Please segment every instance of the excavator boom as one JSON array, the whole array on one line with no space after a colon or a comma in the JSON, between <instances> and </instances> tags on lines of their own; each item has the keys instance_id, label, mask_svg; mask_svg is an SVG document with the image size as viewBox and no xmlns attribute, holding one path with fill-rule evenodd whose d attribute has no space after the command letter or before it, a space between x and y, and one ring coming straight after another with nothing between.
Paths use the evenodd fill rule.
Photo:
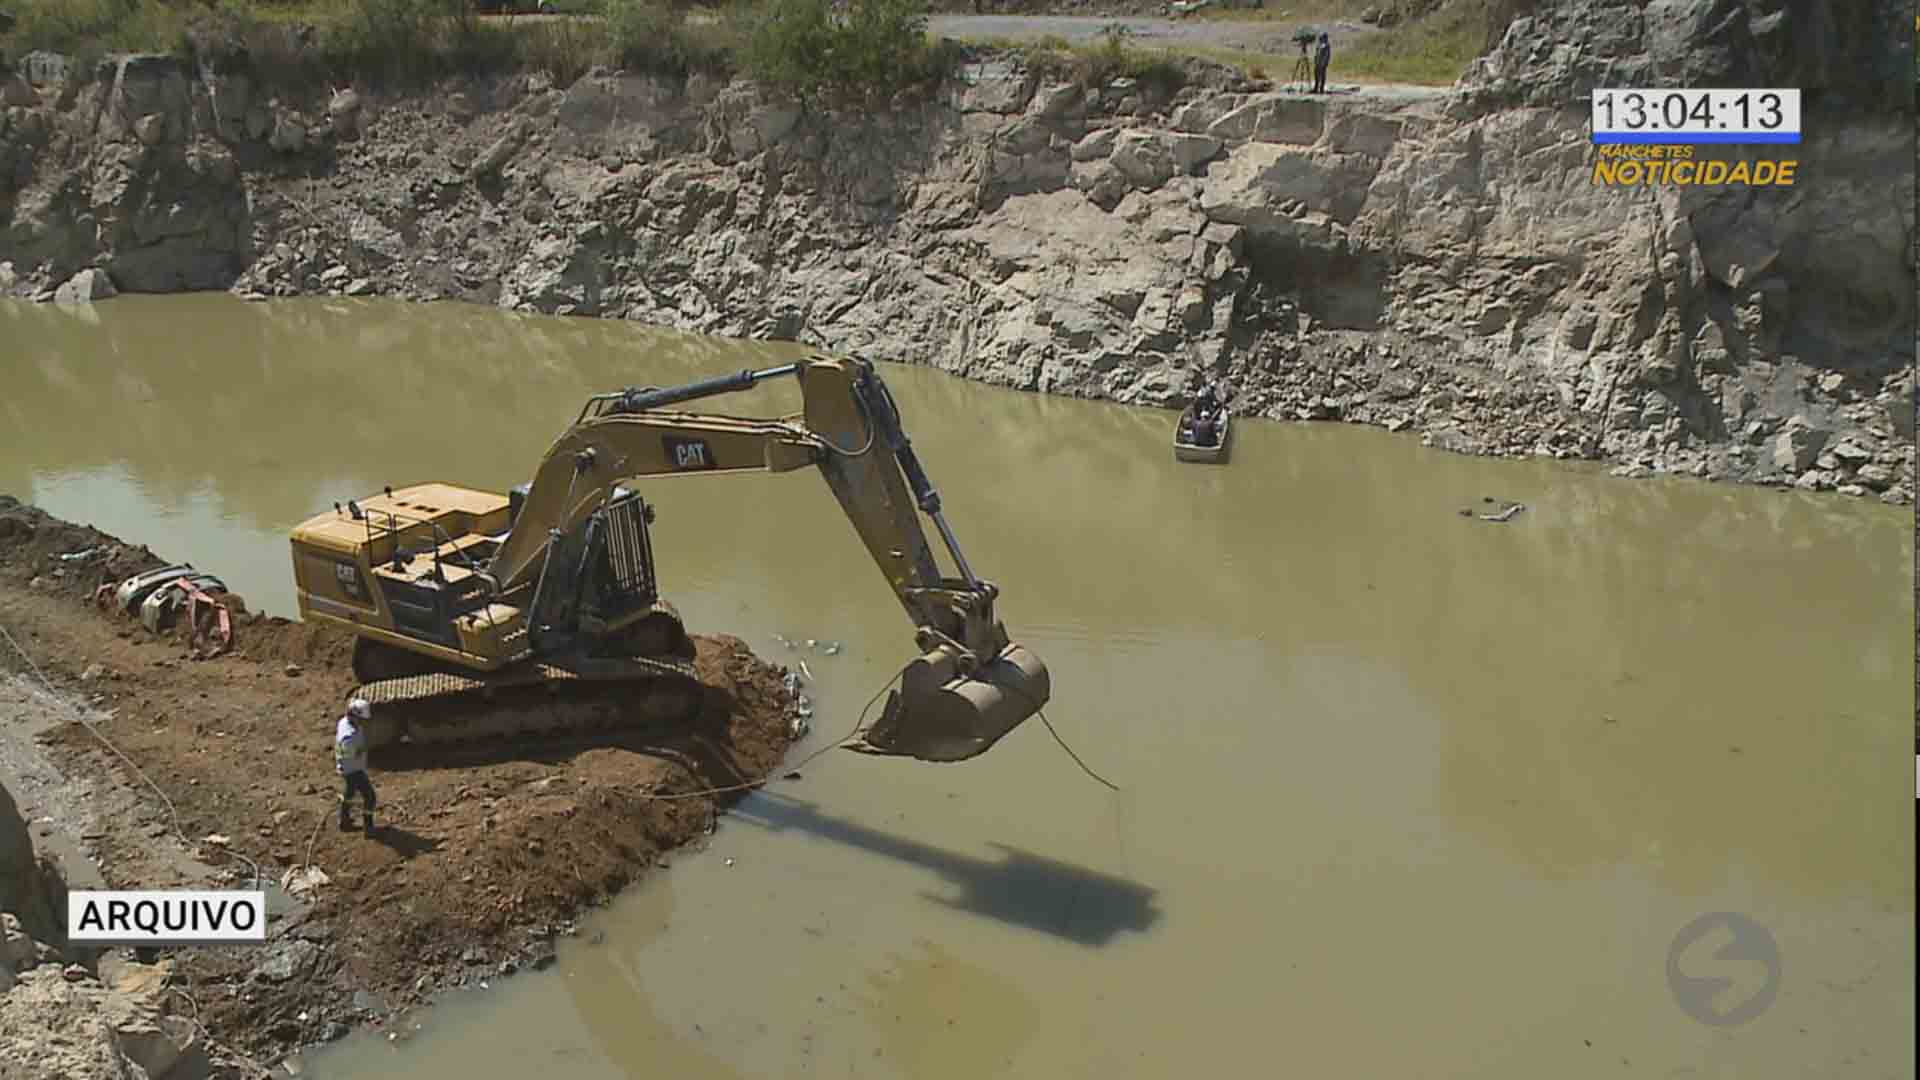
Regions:
<instances>
[{"instance_id":1,"label":"excavator boom","mask_svg":"<svg viewBox=\"0 0 1920 1080\"><path fill-rule=\"evenodd\" d=\"M664 389L645 389L595 396L543 460L510 532L485 571L498 591L510 591L532 582L539 595L544 552L556 539L570 534L624 482L651 475L745 471L783 472L816 466L915 628L919 656L907 665L879 720L864 733L855 750L934 761L958 761L977 756L1042 708L1050 696L1050 676L1038 656L1010 641L994 610L998 588L973 574L944 515L941 501L904 432L896 404L877 371L866 361L814 356L797 363ZM685 412L671 407L790 375L800 381L804 411L796 418L759 420ZM933 522L958 574L944 576L919 520L922 513Z\"/></svg>"}]
</instances>

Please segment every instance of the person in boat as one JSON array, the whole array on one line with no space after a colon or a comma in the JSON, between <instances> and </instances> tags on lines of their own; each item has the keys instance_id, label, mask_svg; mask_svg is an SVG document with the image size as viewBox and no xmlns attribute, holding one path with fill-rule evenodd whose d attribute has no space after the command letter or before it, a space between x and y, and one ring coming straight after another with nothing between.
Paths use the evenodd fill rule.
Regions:
<instances>
[{"instance_id":1,"label":"person in boat","mask_svg":"<svg viewBox=\"0 0 1920 1080\"><path fill-rule=\"evenodd\" d=\"M1196 413L1196 418L1211 416L1218 410L1219 402L1214 386L1210 383L1203 383L1195 399Z\"/></svg>"},{"instance_id":2,"label":"person in boat","mask_svg":"<svg viewBox=\"0 0 1920 1080\"><path fill-rule=\"evenodd\" d=\"M1193 426L1193 441L1196 446L1210 447L1217 443L1217 421L1215 412L1203 410L1197 413Z\"/></svg>"},{"instance_id":3,"label":"person in boat","mask_svg":"<svg viewBox=\"0 0 1920 1080\"><path fill-rule=\"evenodd\" d=\"M1195 399L1193 431L1194 445L1213 446L1218 444L1223 411L1221 396L1213 384L1207 383L1202 385Z\"/></svg>"}]
</instances>

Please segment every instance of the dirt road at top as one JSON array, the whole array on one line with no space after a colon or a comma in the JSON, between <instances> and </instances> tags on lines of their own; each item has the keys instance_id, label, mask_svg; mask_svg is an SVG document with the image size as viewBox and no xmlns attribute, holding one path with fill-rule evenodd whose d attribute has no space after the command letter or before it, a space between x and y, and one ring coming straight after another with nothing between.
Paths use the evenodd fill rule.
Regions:
<instances>
[{"instance_id":1,"label":"dirt road at top","mask_svg":"<svg viewBox=\"0 0 1920 1080\"><path fill-rule=\"evenodd\" d=\"M1028 41L1056 37L1074 44L1097 43L1114 26L1136 45L1163 47L1185 45L1274 53L1292 50L1292 34L1304 24L1328 32L1334 44L1378 32L1365 24L1345 22L1303 24L1280 20L1243 21L1114 16L1008 15L936 15L929 19L930 32L963 40L999 40Z\"/></svg>"},{"instance_id":2,"label":"dirt road at top","mask_svg":"<svg viewBox=\"0 0 1920 1080\"><path fill-rule=\"evenodd\" d=\"M1379 31L1362 23L1343 21L1305 23L1286 20L1254 20L1180 19L1147 16L1029 15L995 14L937 14L929 17L928 30L937 35L970 41L1005 40L1027 42L1056 38L1078 45L1095 44L1116 27L1135 45L1154 47L1195 46L1273 53L1292 51L1292 34L1303 25L1328 32L1335 46ZM558 20L594 20L596 15L534 15L489 16L488 19L530 28Z\"/></svg>"}]
</instances>

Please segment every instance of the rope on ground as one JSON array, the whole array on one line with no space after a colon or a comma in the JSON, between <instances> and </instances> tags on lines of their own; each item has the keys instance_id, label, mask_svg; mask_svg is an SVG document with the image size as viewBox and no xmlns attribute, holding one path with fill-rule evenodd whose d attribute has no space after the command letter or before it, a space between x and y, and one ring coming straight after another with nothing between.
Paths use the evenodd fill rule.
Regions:
<instances>
[{"instance_id":1,"label":"rope on ground","mask_svg":"<svg viewBox=\"0 0 1920 1080\"><path fill-rule=\"evenodd\" d=\"M122 761L158 796L166 808L175 834L190 851L197 847L184 832L174 803L148 774L95 726L78 706L62 696L34 659L7 630L4 625L0 625L0 635L29 666L49 695L55 702L65 707L92 736ZM253 874L253 883L257 888L263 879L257 863L229 846L223 850L249 865Z\"/></svg>"},{"instance_id":2,"label":"rope on ground","mask_svg":"<svg viewBox=\"0 0 1920 1080\"><path fill-rule=\"evenodd\" d=\"M272 1071L260 1065L258 1061L235 1046L217 1038L204 1023L197 1000L186 988L168 985L162 988L166 993L177 996L186 1001L191 1011L189 1021L200 1036L209 1051L215 1051L251 1069L259 1076L270 1076Z\"/></svg>"},{"instance_id":3,"label":"rope on ground","mask_svg":"<svg viewBox=\"0 0 1920 1080\"><path fill-rule=\"evenodd\" d=\"M789 772L797 770L835 749L839 748L860 731L871 708L894 683L902 677L913 661L909 661L884 683L866 703L852 727L846 734L783 770ZM771 782L775 777L771 774L756 780L687 792L657 794L644 792L640 797L650 800L662 801L708 797L760 788Z\"/></svg>"},{"instance_id":4,"label":"rope on ground","mask_svg":"<svg viewBox=\"0 0 1920 1080\"><path fill-rule=\"evenodd\" d=\"M307 844L305 857L301 867L303 871L314 867L313 858L314 847L318 836L328 817L327 812L323 811L317 817L316 824Z\"/></svg>"}]
</instances>

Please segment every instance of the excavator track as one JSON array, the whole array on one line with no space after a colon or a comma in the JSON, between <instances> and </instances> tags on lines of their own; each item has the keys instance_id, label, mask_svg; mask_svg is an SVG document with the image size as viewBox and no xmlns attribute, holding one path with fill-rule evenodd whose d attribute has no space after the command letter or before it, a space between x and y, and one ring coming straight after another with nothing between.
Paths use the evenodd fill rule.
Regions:
<instances>
[{"instance_id":1,"label":"excavator track","mask_svg":"<svg viewBox=\"0 0 1920 1080\"><path fill-rule=\"evenodd\" d=\"M680 660L626 657L620 662L630 672L619 677L586 677L548 664L528 664L501 672L462 674L439 672L363 682L352 694L373 704L373 719L367 726L372 749L405 740L412 745L455 745L533 737L575 735L693 723L700 713L704 691L691 664Z\"/></svg>"}]
</instances>

